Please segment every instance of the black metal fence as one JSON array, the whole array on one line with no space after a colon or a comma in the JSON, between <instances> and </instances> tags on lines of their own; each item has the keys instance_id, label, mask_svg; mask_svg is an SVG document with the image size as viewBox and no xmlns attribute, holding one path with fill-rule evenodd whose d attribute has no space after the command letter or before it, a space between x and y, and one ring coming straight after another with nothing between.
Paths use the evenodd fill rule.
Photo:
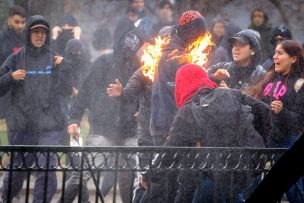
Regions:
<instances>
[{"instance_id":1,"label":"black metal fence","mask_svg":"<svg viewBox=\"0 0 304 203\"><path fill-rule=\"evenodd\" d=\"M60 196L57 201L53 198L52 202L71 202L65 196L78 196L78 202L84 202L85 193L83 188L89 180L93 180L90 184L94 186L94 194L89 193L91 201L98 202L106 202L100 188L100 183L103 176L107 173L114 175L112 194L108 193L107 201L117 202L118 190L118 174L126 172L130 175L132 180L136 175L136 172L162 177L166 173L173 173L177 174L176 179L181 172L193 172L192 175L197 173L196 179L201 178L202 174L217 174L216 178L213 176L215 182L217 178L229 177L230 185L236 184L238 174L242 174L246 179L248 186L253 181L252 174L254 174L255 180L261 178L271 167L278 158L287 149L263 149L241 148L174 148L152 147L65 147L35 146L0 146L1 157L0 162L0 171L6 171L6 190L1 190L5 193L6 201L10 203L15 195L13 189L15 186L13 180L16 173L25 173L25 186L23 186L23 195L21 195L21 202L29 202L33 196L33 187L31 183L34 180L36 172L44 173L43 202L48 202L47 194L49 194L48 187L50 174L56 171L58 181L57 192ZM73 184L75 195L69 190L71 176L76 177ZM128 186L129 189L128 194L132 198L133 191L133 181ZM231 188L230 193L231 200L235 194ZM213 196L217 197L217 192L215 188ZM40 161L43 157L45 161L43 165ZM229 174L229 176L221 176L221 174ZM218 201L214 197L213 203ZM148 183L152 178L147 178Z\"/></svg>"}]
</instances>

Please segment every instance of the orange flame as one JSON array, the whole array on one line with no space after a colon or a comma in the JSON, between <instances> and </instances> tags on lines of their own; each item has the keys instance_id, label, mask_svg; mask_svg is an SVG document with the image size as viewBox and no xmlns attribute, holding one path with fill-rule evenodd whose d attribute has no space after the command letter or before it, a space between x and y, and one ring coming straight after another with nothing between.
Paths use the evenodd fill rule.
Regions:
<instances>
[{"instance_id":1,"label":"orange flame","mask_svg":"<svg viewBox=\"0 0 304 203\"><path fill-rule=\"evenodd\" d=\"M141 58L142 67L142 71L144 75L152 80L153 83L154 79L154 78L156 70L157 67L161 56L162 56L162 51L164 46L168 44L170 39L169 37L165 38L157 37L153 40L155 40L155 44L147 44L143 52L143 54Z\"/></svg>"},{"instance_id":2,"label":"orange flame","mask_svg":"<svg viewBox=\"0 0 304 203\"><path fill-rule=\"evenodd\" d=\"M181 63L189 63L198 65L202 67L203 65L207 63L208 59L208 56L211 49L211 47L215 45L212 41L211 38L212 37L210 33L208 31L205 35L201 36L195 41L191 44L190 44L188 48L186 48L186 53L178 56L174 56L170 59L174 59L177 58L177 60Z\"/></svg>"}]
</instances>

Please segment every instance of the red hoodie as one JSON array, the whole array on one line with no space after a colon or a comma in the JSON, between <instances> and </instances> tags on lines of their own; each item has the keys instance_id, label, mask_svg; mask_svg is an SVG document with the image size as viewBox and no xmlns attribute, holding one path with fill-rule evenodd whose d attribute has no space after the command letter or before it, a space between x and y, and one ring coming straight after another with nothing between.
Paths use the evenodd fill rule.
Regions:
<instances>
[{"instance_id":1,"label":"red hoodie","mask_svg":"<svg viewBox=\"0 0 304 203\"><path fill-rule=\"evenodd\" d=\"M189 99L193 97L197 90L199 88L203 86L214 88L216 88L217 84L213 82L209 79L207 74L202 67L199 66L194 64L188 64L183 66L177 71L177 72L175 80L175 100L178 108L181 108Z\"/></svg>"}]
</instances>

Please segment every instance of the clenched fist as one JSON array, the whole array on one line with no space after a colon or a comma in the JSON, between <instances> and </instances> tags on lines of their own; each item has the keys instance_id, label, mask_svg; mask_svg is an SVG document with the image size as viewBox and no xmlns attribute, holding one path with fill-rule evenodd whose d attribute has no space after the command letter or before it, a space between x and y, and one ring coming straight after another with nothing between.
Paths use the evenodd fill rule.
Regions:
<instances>
[{"instance_id":1,"label":"clenched fist","mask_svg":"<svg viewBox=\"0 0 304 203\"><path fill-rule=\"evenodd\" d=\"M24 70L19 70L12 72L11 75L14 80L21 81L19 80L24 80L26 76L26 71Z\"/></svg>"}]
</instances>

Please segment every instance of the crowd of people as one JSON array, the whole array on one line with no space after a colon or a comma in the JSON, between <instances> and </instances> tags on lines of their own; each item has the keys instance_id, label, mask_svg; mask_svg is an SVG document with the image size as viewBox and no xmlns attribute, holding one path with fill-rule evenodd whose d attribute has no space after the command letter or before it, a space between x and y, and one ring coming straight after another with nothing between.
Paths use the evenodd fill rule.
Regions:
<instances>
[{"instance_id":1,"label":"crowd of people","mask_svg":"<svg viewBox=\"0 0 304 203\"><path fill-rule=\"evenodd\" d=\"M220 202L264 202L264 194L270 194L272 187L278 190L268 197L267 202L275 202L280 200L285 192L289 203L300 203L304 201L302 194L303 186L301 177L303 171L299 164L303 147L302 135L304 123L304 56L302 44L292 39L291 31L283 25L272 28L266 12L260 8L253 10L251 16L251 24L244 29L219 16L212 22L206 22L202 14L193 10L186 11L174 20L174 5L169 1L163 0L159 2L157 17L151 15L145 7L145 0L130 0L130 4L113 33L104 27L98 28L92 34L92 46L100 55L92 62L89 46L82 38L82 30L74 16L68 13L64 14L58 24L52 27L44 16L36 15L28 17L25 10L19 6L14 6L9 9L8 23L0 33L0 117L6 120L8 145L69 145L71 139L80 140L80 124L84 116L88 116L89 130L85 146L169 146L192 147L241 147L264 148L292 148L283 157L261 183L261 174L253 174L245 179L244 174L238 173L234 174L238 182L233 182L230 174L224 174L215 180L211 174L199 175L199 172L184 171L161 174L123 172L119 173L118 181L122 202L142 203L147 202L173 202L177 203ZM141 62L141 57L147 43L153 44L156 36L171 39L161 50L161 54L153 80L144 75ZM211 33L213 44L204 67L179 60L178 56L187 54L188 47L207 33ZM35 173L34 203L41 203L46 195L46 202L51 202L57 189L56 172L50 171L47 178L47 195L43 192L47 174L40 172ZM9 186L12 198L16 197L20 192L27 176L25 172L5 173L0 192L0 202L7 202ZM66 202L73 202L79 191L78 187L80 175L77 171L68 176L64 197L59 197ZM105 172L103 176L100 192L104 197L108 194L116 180L115 172ZM91 177L90 172L84 172L82 184L82 202L88 202L89 198L87 183ZM24 161L20 154L15 154L14 163L18 165ZM56 166L58 160L51 153L49 162L50 166ZM47 161L45 156L39 156L39 166L45 166ZM150 157L143 157L133 163L146 164ZM287 178L287 173L293 174L293 168L288 166L298 167L291 179ZM95 165L102 164L103 160L97 157L94 161ZM119 162L123 163L127 157L121 156ZM33 157L28 157L27 162L34 162ZM215 184L219 195L214 196ZM114 163L114 157L108 157L109 161ZM229 191L233 191L232 201ZM254 185L248 183L258 182ZM256 191L250 196L257 186Z\"/></svg>"}]
</instances>

